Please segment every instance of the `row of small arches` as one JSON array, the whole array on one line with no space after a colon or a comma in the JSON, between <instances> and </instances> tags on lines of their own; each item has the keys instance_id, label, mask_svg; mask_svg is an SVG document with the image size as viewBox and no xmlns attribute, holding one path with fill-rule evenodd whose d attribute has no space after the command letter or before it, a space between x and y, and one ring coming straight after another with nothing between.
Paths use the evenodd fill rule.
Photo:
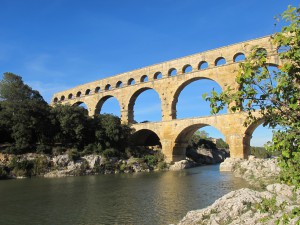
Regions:
<instances>
[{"instance_id":1,"label":"row of small arches","mask_svg":"<svg viewBox=\"0 0 300 225\"><path fill-rule=\"evenodd\" d=\"M84 93L84 95L89 95L92 93L91 89L88 89L83 93L80 91L77 92L75 96L71 93L67 96L68 99L72 99L75 97L81 97ZM242 53L236 53L233 58L233 62L239 62L245 60L245 55ZM219 57L214 61L214 66L221 66L226 64L226 59L223 57ZM181 71L183 74L188 73L193 71L193 67L189 64L187 64L183 66ZM208 69L209 65L207 61L201 61L198 65L198 70L203 70ZM176 68L172 68L168 70L168 76L173 76L177 75L177 70ZM153 77L154 80L162 78L163 76L161 72L156 72ZM141 83L149 81L149 79L147 75L143 75L140 79ZM127 82L127 86L133 85L135 84L135 80L134 78L130 78ZM54 102L63 101L67 98L63 95L59 100L56 96L54 99ZM115 88L119 88L123 87L123 83L122 81L118 81L115 86ZM104 89L106 91L111 90L112 88L111 84L107 84ZM94 93L99 93L101 90L99 86L98 86L94 89ZM265 49L262 50L266 51Z\"/></svg>"}]
</instances>

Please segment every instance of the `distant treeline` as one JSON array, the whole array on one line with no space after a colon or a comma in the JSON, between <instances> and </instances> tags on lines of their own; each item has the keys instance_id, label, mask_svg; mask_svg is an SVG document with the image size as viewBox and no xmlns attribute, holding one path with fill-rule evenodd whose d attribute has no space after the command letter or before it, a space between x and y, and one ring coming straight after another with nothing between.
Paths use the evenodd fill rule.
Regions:
<instances>
[{"instance_id":1,"label":"distant treeline","mask_svg":"<svg viewBox=\"0 0 300 225\"><path fill-rule=\"evenodd\" d=\"M265 147L255 147L251 146L250 149L250 154L256 157L257 158L270 158L275 156L279 156L280 154L279 150L278 152L268 152Z\"/></svg>"}]
</instances>

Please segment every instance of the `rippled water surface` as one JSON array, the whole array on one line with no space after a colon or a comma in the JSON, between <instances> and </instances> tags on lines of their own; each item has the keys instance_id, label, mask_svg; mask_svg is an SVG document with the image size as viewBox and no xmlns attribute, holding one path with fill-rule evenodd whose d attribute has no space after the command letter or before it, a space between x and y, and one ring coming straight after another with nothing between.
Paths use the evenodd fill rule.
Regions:
<instances>
[{"instance_id":1,"label":"rippled water surface","mask_svg":"<svg viewBox=\"0 0 300 225\"><path fill-rule=\"evenodd\" d=\"M0 224L41 225L86 225L109 224L165 224L176 223L185 216L188 211L205 207L213 203L216 199L233 190L248 186L243 180L236 178L230 173L220 173L218 165L212 166L199 167L177 172L161 172L130 174L105 175L46 179L42 178L0 181Z\"/></svg>"}]
</instances>

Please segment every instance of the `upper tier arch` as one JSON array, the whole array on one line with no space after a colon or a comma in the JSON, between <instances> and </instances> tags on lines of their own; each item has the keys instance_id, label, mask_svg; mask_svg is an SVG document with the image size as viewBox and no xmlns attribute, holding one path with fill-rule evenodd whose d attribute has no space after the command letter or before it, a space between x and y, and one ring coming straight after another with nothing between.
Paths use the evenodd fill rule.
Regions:
<instances>
[{"instance_id":1,"label":"upper tier arch","mask_svg":"<svg viewBox=\"0 0 300 225\"><path fill-rule=\"evenodd\" d=\"M278 47L273 45L270 36L260 38L223 47L172 60L135 70L93 82L81 85L71 89L54 94L50 104L62 103L63 104L70 104L75 101L88 101L91 108L90 116L98 110L98 103L102 97L110 95L115 96L119 101L121 109L121 117L123 122L130 122L130 114L131 107L129 102L138 89L142 89L146 86L157 91L161 99L163 121L168 120L176 119L176 113L174 110L174 95L180 91L181 85L190 80L204 78L213 80L219 84L223 90L228 86L238 89L235 81L238 71L238 62L235 62L236 56L242 53L247 57L254 46L258 46L266 51L270 64L280 64L277 51ZM215 60L221 57L226 59L226 64L221 66L215 65ZM188 65L193 69L187 72L183 69ZM156 74L158 79L158 70L161 78L156 80L152 75ZM177 72L175 77L170 74L175 68ZM148 75L148 82L143 78ZM202 67L204 61L208 66ZM70 94L73 98L67 98Z\"/></svg>"}]
</instances>

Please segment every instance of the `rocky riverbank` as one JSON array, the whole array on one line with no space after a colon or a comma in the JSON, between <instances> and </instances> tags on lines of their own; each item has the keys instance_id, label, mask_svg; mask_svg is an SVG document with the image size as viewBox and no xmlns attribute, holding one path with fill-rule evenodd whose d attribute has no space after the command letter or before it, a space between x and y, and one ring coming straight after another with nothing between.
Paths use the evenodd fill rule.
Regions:
<instances>
[{"instance_id":1,"label":"rocky riverbank","mask_svg":"<svg viewBox=\"0 0 300 225\"><path fill-rule=\"evenodd\" d=\"M241 177L248 181L253 187L261 189L261 191L244 188L236 191L232 191L216 201L209 207L202 209L188 212L186 216L177 225L205 224L206 225L220 224L233 225L275 224L299 224L300 218L298 217L293 218L293 213L300 210L300 190L296 190L292 187L282 184L271 184L279 174L280 170L275 159L258 159L252 157L248 160L234 159L228 158L220 166L221 171L232 171L236 176ZM290 221L287 217L292 218Z\"/></svg>"},{"instance_id":2,"label":"rocky riverbank","mask_svg":"<svg viewBox=\"0 0 300 225\"><path fill-rule=\"evenodd\" d=\"M265 159L261 159L250 156L248 160L229 158L225 159L223 163L220 164L220 171L228 171L233 172L236 177L240 177L246 180L249 184L255 188L263 188L269 184L275 183L278 176L280 172L280 168L277 165L277 159L275 158Z\"/></svg>"},{"instance_id":3,"label":"rocky riverbank","mask_svg":"<svg viewBox=\"0 0 300 225\"><path fill-rule=\"evenodd\" d=\"M190 157L185 160L180 161L170 165L164 162L164 155L158 151L153 151L150 155L148 150L147 155L143 155L139 158L131 156L126 158L114 157L106 157L102 154L93 154L80 156L78 152L74 152L70 150L57 155L53 155L30 153L20 155L4 154L0 154L0 179L19 178L30 177L34 176L53 177L75 176L99 174L124 173L145 172L156 170L179 170L197 166L218 163L224 160L227 155L226 150L214 148L207 149L202 147L197 149L191 150L189 152Z\"/></svg>"},{"instance_id":4,"label":"rocky riverbank","mask_svg":"<svg viewBox=\"0 0 300 225\"><path fill-rule=\"evenodd\" d=\"M34 176L53 177L76 176L83 175L104 174L119 173L148 172L153 170L164 169L168 166L162 161L159 163L155 157L137 158L131 157L128 159L119 159L115 157L106 158L100 155L88 155L81 157L73 158L68 154L64 154L55 156L51 156L43 154L27 153L29 154L17 155L0 155L0 177L5 178L21 178Z\"/></svg>"},{"instance_id":5,"label":"rocky riverbank","mask_svg":"<svg viewBox=\"0 0 300 225\"><path fill-rule=\"evenodd\" d=\"M295 191L292 187L282 184L272 184L267 186L265 191L260 192L246 188L231 192L216 201L210 206L204 209L192 211L190 211L177 225L185 225L200 224L211 225L215 224L238 225L251 225L264 224L273 225L277 223L277 221L282 221L278 224L297 224L298 218L294 218L289 221L285 221L285 215L292 214L292 210L299 210L300 198L300 191Z\"/></svg>"}]
</instances>

